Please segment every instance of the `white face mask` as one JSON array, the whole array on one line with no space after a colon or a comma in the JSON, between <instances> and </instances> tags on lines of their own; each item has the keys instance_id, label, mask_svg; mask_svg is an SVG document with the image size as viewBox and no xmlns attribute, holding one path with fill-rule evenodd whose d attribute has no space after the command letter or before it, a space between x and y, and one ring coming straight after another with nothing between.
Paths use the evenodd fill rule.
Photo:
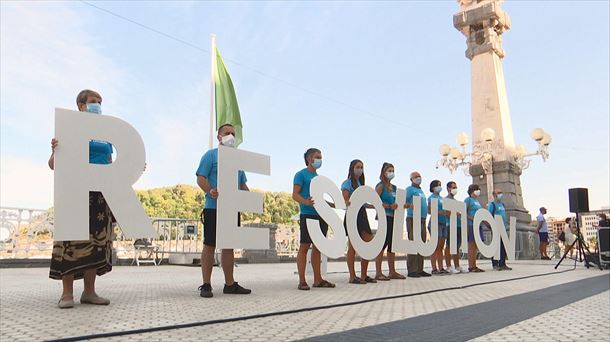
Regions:
<instances>
[{"instance_id":1,"label":"white face mask","mask_svg":"<svg viewBox=\"0 0 610 342\"><path fill-rule=\"evenodd\" d=\"M355 168L357 169L354 169L354 175L357 177L361 177L363 173L363 169L359 168Z\"/></svg>"},{"instance_id":2,"label":"white face mask","mask_svg":"<svg viewBox=\"0 0 610 342\"><path fill-rule=\"evenodd\" d=\"M392 180L393 179L395 175L394 176L394 172L386 172L386 178L387 176L388 180Z\"/></svg>"},{"instance_id":3,"label":"white face mask","mask_svg":"<svg viewBox=\"0 0 610 342\"><path fill-rule=\"evenodd\" d=\"M420 185L422 181L422 178L421 177L417 177L412 180L415 185Z\"/></svg>"},{"instance_id":4,"label":"white face mask","mask_svg":"<svg viewBox=\"0 0 610 342\"><path fill-rule=\"evenodd\" d=\"M436 193L440 193L442 191L442 187L441 186L437 186L434 188L434 192Z\"/></svg>"},{"instance_id":5,"label":"white face mask","mask_svg":"<svg viewBox=\"0 0 610 342\"><path fill-rule=\"evenodd\" d=\"M233 135L229 134L230 135L223 136L221 139L221 144L225 146L232 147L234 147L235 143L235 138Z\"/></svg>"},{"instance_id":6,"label":"white face mask","mask_svg":"<svg viewBox=\"0 0 610 342\"><path fill-rule=\"evenodd\" d=\"M456 188L452 189L451 190L451 194L455 196L456 194L457 196L458 190L457 188Z\"/></svg>"},{"instance_id":7,"label":"white face mask","mask_svg":"<svg viewBox=\"0 0 610 342\"><path fill-rule=\"evenodd\" d=\"M477 197L480 196L481 192L481 190L475 190L474 193Z\"/></svg>"}]
</instances>

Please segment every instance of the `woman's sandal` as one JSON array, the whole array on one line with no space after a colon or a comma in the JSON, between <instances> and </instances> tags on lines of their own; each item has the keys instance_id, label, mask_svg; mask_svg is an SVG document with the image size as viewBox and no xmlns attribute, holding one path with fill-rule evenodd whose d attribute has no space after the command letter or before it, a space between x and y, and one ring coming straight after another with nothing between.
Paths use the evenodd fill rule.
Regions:
<instances>
[{"instance_id":1,"label":"woman's sandal","mask_svg":"<svg viewBox=\"0 0 610 342\"><path fill-rule=\"evenodd\" d=\"M377 283L377 280L374 279L369 276L368 276L363 280L367 283Z\"/></svg>"},{"instance_id":2,"label":"woman's sandal","mask_svg":"<svg viewBox=\"0 0 610 342\"><path fill-rule=\"evenodd\" d=\"M336 285L325 280L323 280L318 284L314 284L313 287L318 288L334 288L335 286Z\"/></svg>"},{"instance_id":3,"label":"woman's sandal","mask_svg":"<svg viewBox=\"0 0 610 342\"><path fill-rule=\"evenodd\" d=\"M468 272L472 272L476 273L485 272L485 271L477 267L475 267L467 269L470 271Z\"/></svg>"},{"instance_id":4,"label":"woman's sandal","mask_svg":"<svg viewBox=\"0 0 610 342\"><path fill-rule=\"evenodd\" d=\"M305 291L310 290L310 288L307 283L301 283L298 285L298 289L300 290L304 290Z\"/></svg>"},{"instance_id":5,"label":"woman's sandal","mask_svg":"<svg viewBox=\"0 0 610 342\"><path fill-rule=\"evenodd\" d=\"M389 277L391 279L405 279L407 278L403 275L399 273L392 273L394 274L390 274Z\"/></svg>"},{"instance_id":6,"label":"woman's sandal","mask_svg":"<svg viewBox=\"0 0 610 342\"><path fill-rule=\"evenodd\" d=\"M382 274L381 275L375 276L375 280L382 281L389 281L390 279L390 278Z\"/></svg>"},{"instance_id":7,"label":"woman's sandal","mask_svg":"<svg viewBox=\"0 0 610 342\"><path fill-rule=\"evenodd\" d=\"M362 280L358 277L356 277L351 280L349 280L349 283L352 284L366 284L366 281Z\"/></svg>"}]
</instances>

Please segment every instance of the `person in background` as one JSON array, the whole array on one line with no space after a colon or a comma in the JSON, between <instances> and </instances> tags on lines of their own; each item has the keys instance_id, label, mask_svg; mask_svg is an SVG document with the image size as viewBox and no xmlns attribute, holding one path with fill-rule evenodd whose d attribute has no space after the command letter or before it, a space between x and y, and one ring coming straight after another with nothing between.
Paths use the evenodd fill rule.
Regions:
<instances>
[{"instance_id":1,"label":"person in background","mask_svg":"<svg viewBox=\"0 0 610 342\"><path fill-rule=\"evenodd\" d=\"M316 148L309 148L304 154L305 168L297 172L294 176L292 198L299 203L300 211L300 244L297 256L297 266L299 278L299 283L297 288L300 290L311 290L306 281L305 274L308 250L312 246L311 261L314 277L313 287L322 288L335 288L334 284L322 278L320 269L321 255L319 250L313 243L310 236L307 223L308 219L318 221L322 234L326 236L328 229L328 225L319 215L314 207L314 201L310 194L310 185L312 180L318 175L317 171L322 165L322 155L320 150Z\"/></svg>"},{"instance_id":2,"label":"person in background","mask_svg":"<svg viewBox=\"0 0 610 342\"><path fill-rule=\"evenodd\" d=\"M211 278L214 262L214 254L216 247L217 217L217 197L223 195L218 192L217 186L218 170L218 148L214 148L207 151L202 157L196 173L197 181L198 186L205 192L205 206L203 212L204 236L204 246L201 255L201 267L203 283L199 288L200 296L206 298L213 297L211 282ZM234 249L222 249L221 256L221 265L224 273L225 283L223 290L223 294L250 294L252 290L241 287L234 279ZM235 141L235 128L230 124L224 124L219 127L217 137L219 144L229 147L234 147ZM249 191L247 184L247 179L245 174L241 169L238 173L238 185L241 191ZM238 216L238 226L240 223L239 214Z\"/></svg>"},{"instance_id":3,"label":"person in background","mask_svg":"<svg viewBox=\"0 0 610 342\"><path fill-rule=\"evenodd\" d=\"M431 214L431 203L432 199L437 199L438 203L438 240L436 249L430 258L432 270L431 275L440 275L451 274L443 268L443 251L446 239L448 235L447 233L448 229L448 216L451 212L443 210L443 199L440 195L442 188L442 184L440 180L433 180L429 187L431 194L428 198L428 214ZM428 231L431 232L431 219L428 223Z\"/></svg>"},{"instance_id":4,"label":"person in background","mask_svg":"<svg viewBox=\"0 0 610 342\"><path fill-rule=\"evenodd\" d=\"M394 177L394 166L390 163L385 162L382 166L380 176L380 181L375 188L380 197L386 213L387 231L385 243L381 251L376 260L376 280L386 281L392 279L406 279L403 275L399 273L395 270L395 254L392 250L392 241L394 217L394 213L398 206L396 203L396 191L397 187L390 182ZM387 253L389 272L388 276L385 276L382 272L382 259L384 251L387 247Z\"/></svg>"},{"instance_id":5,"label":"person in background","mask_svg":"<svg viewBox=\"0 0 610 342\"><path fill-rule=\"evenodd\" d=\"M502 218L505 228L508 234L509 228L509 222L507 218L504 204L502 201L504 195L502 190L500 188L496 187L493 192L494 197L494 201L492 201L488 204L487 209L494 217L497 216L503 217ZM492 256L492 261L493 269L500 271L513 270L506 265L506 253L505 246L502 240L500 243L500 260L495 260Z\"/></svg>"},{"instance_id":6,"label":"person in background","mask_svg":"<svg viewBox=\"0 0 610 342\"><path fill-rule=\"evenodd\" d=\"M459 262L460 260L460 251L459 247L461 244L462 239L461 234L461 221L460 216L458 211L457 224L457 239L458 253L455 255L451 255L450 246L450 242L451 232L449 228L449 217L447 217L447 234L445 252L445 256L446 266L449 273L456 274L463 272L467 272L467 270L461 267ZM456 182L451 181L447 183L447 187L448 195L444 198L449 199L456 200L455 196L456 196L458 192L458 188ZM453 266L450 264L453 259Z\"/></svg>"},{"instance_id":7,"label":"person in background","mask_svg":"<svg viewBox=\"0 0 610 342\"><path fill-rule=\"evenodd\" d=\"M350 198L353 192L360 186L365 185L365 177L363 167L363 161L356 159L350 162L348 173L348 178L342 183L341 188L342 194L346 204L346 208L350 206ZM360 260L361 268L361 277L357 278L355 270L355 257L356 253L352 244L348 240L347 262L349 273L349 283L354 284L376 283L377 281L367 275L369 261L363 258ZM357 218L357 226L360 237L365 241L370 241L374 238L370 227L366 210L366 206L362 206L359 210ZM346 234L347 236L347 227Z\"/></svg>"},{"instance_id":8,"label":"person in background","mask_svg":"<svg viewBox=\"0 0 610 342\"><path fill-rule=\"evenodd\" d=\"M59 309L74 308L73 289L74 280L84 279L84 289L80 299L81 304L106 305L110 304L110 300L99 296L96 292L95 285L96 277L111 272L112 268L111 258L112 254L112 237L113 233L112 224L114 220L112 213L101 192L91 191L89 195L89 229L90 239L85 241L54 241L50 267L50 278L62 281L62 294L58 303ZM101 115L102 96L97 92L86 89L78 93L76 103L79 111L89 113L93 115ZM89 164L108 164L112 163L113 146L108 142L92 140L89 144ZM52 171L55 167L54 159L55 152L59 145L59 141L53 137L51 141L52 153L47 164Z\"/></svg>"},{"instance_id":9,"label":"person in background","mask_svg":"<svg viewBox=\"0 0 610 342\"><path fill-rule=\"evenodd\" d=\"M415 171L410 174L411 185L406 190L406 198L407 216L406 221L408 237L411 241L415 234L420 234L422 241L426 241L426 219L428 211L426 197L420 186L422 181L422 178L419 172ZM408 277L416 278L421 277L429 277L431 275L423 270L424 258L421 254L407 254L407 261ZM413 202L414 196L419 196L421 205L421 229L418 233L414 231L413 218L413 209L414 207Z\"/></svg>"},{"instance_id":10,"label":"person in background","mask_svg":"<svg viewBox=\"0 0 610 342\"><path fill-rule=\"evenodd\" d=\"M539 249L542 260L552 260L547 256L548 234L548 226L546 220L544 216L547 212L546 207L541 207L539 215L537 217L537 227L536 229L539 236L540 242Z\"/></svg>"},{"instance_id":11,"label":"person in background","mask_svg":"<svg viewBox=\"0 0 610 342\"><path fill-rule=\"evenodd\" d=\"M569 217L565 219L565 223L563 231L565 240L563 241L564 247L564 253L567 253L569 251L571 259L573 256L574 248L571 248L576 238L576 226L573 218ZM576 244L575 246L577 249L578 247Z\"/></svg>"},{"instance_id":12,"label":"person in background","mask_svg":"<svg viewBox=\"0 0 610 342\"><path fill-rule=\"evenodd\" d=\"M483 231L481 226L474 228L473 223L474 217L477 211L482 208L482 207L478 199L481 192L480 187L476 184L471 184L468 188L468 195L470 196L463 201L466 203L468 216L467 222L468 222L467 232L468 244L468 272L485 272L476 266L478 249L475 240L474 234L479 234L480 238L483 239Z\"/></svg>"}]
</instances>

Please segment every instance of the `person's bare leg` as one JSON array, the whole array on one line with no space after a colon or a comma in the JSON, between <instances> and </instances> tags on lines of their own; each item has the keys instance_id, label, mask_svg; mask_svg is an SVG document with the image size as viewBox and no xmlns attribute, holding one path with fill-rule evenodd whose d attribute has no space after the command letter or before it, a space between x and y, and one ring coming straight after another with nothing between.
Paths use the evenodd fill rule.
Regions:
<instances>
[{"instance_id":1,"label":"person's bare leg","mask_svg":"<svg viewBox=\"0 0 610 342\"><path fill-rule=\"evenodd\" d=\"M383 253L385 249L386 248L382 249L378 256L376 257L375 261L376 273L375 277L380 277L384 276L382 272L382 267Z\"/></svg>"},{"instance_id":2,"label":"person's bare leg","mask_svg":"<svg viewBox=\"0 0 610 342\"><path fill-rule=\"evenodd\" d=\"M204 245L201 255L201 264L203 283L206 284L211 284L211 276L214 264L214 260L215 246Z\"/></svg>"},{"instance_id":3,"label":"person's bare leg","mask_svg":"<svg viewBox=\"0 0 610 342\"><path fill-rule=\"evenodd\" d=\"M368 274L368 270L369 260L367 260L363 258L362 257L360 262L361 268L361 279L364 280L367 278ZM373 236L367 233L363 233L362 237L364 241L368 242L372 240Z\"/></svg>"},{"instance_id":4,"label":"person's bare leg","mask_svg":"<svg viewBox=\"0 0 610 342\"><path fill-rule=\"evenodd\" d=\"M459 255L456 255L452 256L452 257L454 264L454 266L457 270L460 266L460 261L459 263L460 258ZM459 251L458 252L459 254Z\"/></svg>"},{"instance_id":5,"label":"person's bare leg","mask_svg":"<svg viewBox=\"0 0 610 342\"><path fill-rule=\"evenodd\" d=\"M445 240L444 238L439 238L439 244L438 249L437 262L439 270L443 269L443 252L444 248Z\"/></svg>"},{"instance_id":6,"label":"person's bare leg","mask_svg":"<svg viewBox=\"0 0 610 342\"><path fill-rule=\"evenodd\" d=\"M356 254L355 250L352 245L348 241L347 262L347 263L349 274L349 280L350 282L356 278L355 265L355 254Z\"/></svg>"},{"instance_id":7,"label":"person's bare leg","mask_svg":"<svg viewBox=\"0 0 610 342\"><path fill-rule=\"evenodd\" d=\"M69 299L73 299L73 289L74 275L72 274L70 275L66 275L62 277L62 298Z\"/></svg>"},{"instance_id":8,"label":"person's bare leg","mask_svg":"<svg viewBox=\"0 0 610 342\"><path fill-rule=\"evenodd\" d=\"M89 269L84 271L84 288L83 293L87 295L96 295L95 289L96 269Z\"/></svg>"},{"instance_id":9,"label":"person's bare leg","mask_svg":"<svg viewBox=\"0 0 610 342\"><path fill-rule=\"evenodd\" d=\"M477 250L476 243L473 241L468 243L468 262L469 268L475 268L476 266Z\"/></svg>"},{"instance_id":10,"label":"person's bare leg","mask_svg":"<svg viewBox=\"0 0 610 342\"><path fill-rule=\"evenodd\" d=\"M314 275L314 285L317 285L321 283L323 279L322 280L321 271L321 254L319 250L314 245L312 248L311 260L312 262L312 267Z\"/></svg>"},{"instance_id":11,"label":"person's bare leg","mask_svg":"<svg viewBox=\"0 0 610 342\"><path fill-rule=\"evenodd\" d=\"M223 271L225 279L225 285L230 286L234 284L234 279L233 275L234 269L234 249L221 249L221 264Z\"/></svg>"},{"instance_id":12,"label":"person's bare leg","mask_svg":"<svg viewBox=\"0 0 610 342\"><path fill-rule=\"evenodd\" d=\"M389 252L387 253L388 257L388 261L389 273L391 275L393 275L397 273L395 269L395 253L393 252Z\"/></svg>"},{"instance_id":13,"label":"person's bare leg","mask_svg":"<svg viewBox=\"0 0 610 342\"><path fill-rule=\"evenodd\" d=\"M450 268L451 266L451 258L450 249L448 245L445 248L444 252L444 256L446 267L446 268Z\"/></svg>"},{"instance_id":14,"label":"person's bare leg","mask_svg":"<svg viewBox=\"0 0 610 342\"><path fill-rule=\"evenodd\" d=\"M307 259L307 253L309 249L311 244L305 243L301 243L303 244L300 244L297 256L297 268L299 276L299 283L302 284L306 284L305 274Z\"/></svg>"}]
</instances>

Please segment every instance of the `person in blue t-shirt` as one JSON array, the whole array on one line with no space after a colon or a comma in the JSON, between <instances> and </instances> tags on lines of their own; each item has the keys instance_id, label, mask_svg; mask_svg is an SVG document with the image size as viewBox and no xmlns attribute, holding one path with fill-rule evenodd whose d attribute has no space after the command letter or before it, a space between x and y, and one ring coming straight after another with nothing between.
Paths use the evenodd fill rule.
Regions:
<instances>
[{"instance_id":1,"label":"person in blue t-shirt","mask_svg":"<svg viewBox=\"0 0 610 342\"><path fill-rule=\"evenodd\" d=\"M422 241L426 241L427 234L426 231L426 219L428 212L426 197L420 186L422 181L421 173L415 171L410 174L410 179L412 183L406 190L406 197L407 217L406 221L408 237L412 241L415 233L420 233ZM407 254L407 266L408 272L407 276L412 278L427 277L431 276L430 274L424 271L424 257L419 254ZM413 207L414 209L413 200L414 196L419 196L421 204L420 213L421 211L421 232L414 232L413 227Z\"/></svg>"},{"instance_id":2,"label":"person in blue t-shirt","mask_svg":"<svg viewBox=\"0 0 610 342\"><path fill-rule=\"evenodd\" d=\"M461 268L459 263L460 257L461 233L461 216L458 211L457 222L457 238L458 254L454 255L451 255L450 246L450 242L451 232L449 228L450 223L449 220L449 215L447 218L447 234L445 252L445 260L447 269L450 273L455 274L463 272L466 272L466 269ZM447 187L448 195L444 198L456 200L455 196L456 196L458 192L458 188L456 182L452 181L447 183ZM450 264L453 259L453 266Z\"/></svg>"},{"instance_id":3,"label":"person in blue t-shirt","mask_svg":"<svg viewBox=\"0 0 610 342\"><path fill-rule=\"evenodd\" d=\"M58 241L54 242L50 266L50 279L62 280L63 292L58 304L59 308L70 308L74 307L73 288L74 280L84 279L84 289L80 300L82 304L108 305L110 300L97 295L95 288L96 276L104 275L112 270L111 256L112 252L112 242L111 238L113 231L112 225L114 221L114 217L101 192L91 191L89 195L89 229L90 239L86 241ZM102 96L94 90L84 89L77 96L76 102L79 111L86 112L96 115L101 115ZM91 140L89 144L89 164L112 164L112 146L109 142ZM53 170L55 166L54 161L55 151L59 145L59 141L53 137L51 141L52 153L48 161L48 166Z\"/></svg>"},{"instance_id":4,"label":"person in blue t-shirt","mask_svg":"<svg viewBox=\"0 0 610 342\"><path fill-rule=\"evenodd\" d=\"M363 168L363 161L356 159L350 162L348 173L348 178L342 183L341 188L342 194L346 204L346 208L350 206L350 198L353 192L360 186L365 185L365 178ZM376 280L367 275L369 261L363 258L361 260L361 277L357 278L355 270L355 257L356 253L352 244L348 240L347 262L349 273L349 283L356 284L376 283ZM370 241L374 238L370 227L366 210L367 205L363 205L359 210L357 218L357 227L360 237L365 241ZM346 221L344 219L344 226ZM347 236L347 227L346 234Z\"/></svg>"},{"instance_id":5,"label":"person in blue t-shirt","mask_svg":"<svg viewBox=\"0 0 610 342\"><path fill-rule=\"evenodd\" d=\"M322 278L320 269L321 255L319 250L312 242L308 229L307 219L317 220L324 236L326 236L328 229L328 225L318 214L314 207L314 201L310 194L310 186L312 179L318 175L317 171L322 165L322 155L320 150L316 148L309 148L304 154L305 168L297 172L294 176L292 198L299 204L300 210L300 244L297 256L297 266L299 278L298 290L311 290L306 281L305 274L307 259L307 253L310 247L312 247L311 260L314 277L313 287L328 288L334 288L334 284Z\"/></svg>"},{"instance_id":6,"label":"person in blue t-shirt","mask_svg":"<svg viewBox=\"0 0 610 342\"><path fill-rule=\"evenodd\" d=\"M476 184L471 184L468 188L468 193L469 197L464 200L467 208L467 219L468 225L467 229L468 249L468 263L469 265L468 272L483 272L485 271L476 266L478 249L475 241L474 234L478 234L483 240L483 233L482 226L477 227L475 232L473 225L474 217L477 211L482 208L482 207L478 199L481 193L480 187Z\"/></svg>"},{"instance_id":7,"label":"person in blue t-shirt","mask_svg":"<svg viewBox=\"0 0 610 342\"><path fill-rule=\"evenodd\" d=\"M440 180L433 180L429 187L431 194L428 198L428 214L431 214L431 203L432 199L437 199L438 203L438 239L437 246L434 253L432 254L430 259L432 268L432 275L442 275L449 274L449 272L443 268L443 250L446 238L447 238L448 224L448 216L451 212L443 210L443 199L440 195L442 188L442 184ZM431 219L428 223L428 231L431 232Z\"/></svg>"},{"instance_id":8,"label":"person in blue t-shirt","mask_svg":"<svg viewBox=\"0 0 610 342\"><path fill-rule=\"evenodd\" d=\"M380 177L381 182L376 185L376 191L379 195L386 213L387 233L385 243L376 260L376 280L386 281L392 279L406 279L403 275L397 272L395 268L395 253L392 249L392 241L394 221L394 212L398 209L398 205L396 202L396 191L397 187L390 182L394 177L394 166L390 163L385 162L382 166ZM385 276L382 272L382 261L383 253L387 246L387 258L389 270L388 276Z\"/></svg>"},{"instance_id":9,"label":"person in blue t-shirt","mask_svg":"<svg viewBox=\"0 0 610 342\"><path fill-rule=\"evenodd\" d=\"M218 148L214 148L207 151L201 158L196 174L198 186L205 192L205 204L203 212L204 236L204 245L201 256L201 264L203 283L199 288L200 296L206 298L213 297L211 282L211 278L214 262L214 255L216 247L217 217L217 199L220 195L217 188L218 168ZM241 287L233 278L234 264L234 249L222 249L221 254L221 263L225 279L225 284L223 289L223 293L228 294L250 294L252 290ZM218 142L224 146L230 147L234 147L235 139L235 128L230 124L224 124L219 127L217 137ZM240 190L249 191L247 184L247 179L245 174L241 169L238 173L238 185ZM238 225L240 224L239 213L238 215Z\"/></svg>"},{"instance_id":10,"label":"person in blue t-shirt","mask_svg":"<svg viewBox=\"0 0 610 342\"><path fill-rule=\"evenodd\" d=\"M496 187L493 192L494 197L494 201L492 201L488 204L487 209L493 216L501 216L507 233L509 229L509 223L507 218L506 211L504 204L502 201L504 195L503 192L500 188ZM500 271L511 270L513 269L506 265L506 252L505 247L503 241L501 241L500 246L500 259L498 260L492 257L492 264L494 269Z\"/></svg>"}]
</instances>

